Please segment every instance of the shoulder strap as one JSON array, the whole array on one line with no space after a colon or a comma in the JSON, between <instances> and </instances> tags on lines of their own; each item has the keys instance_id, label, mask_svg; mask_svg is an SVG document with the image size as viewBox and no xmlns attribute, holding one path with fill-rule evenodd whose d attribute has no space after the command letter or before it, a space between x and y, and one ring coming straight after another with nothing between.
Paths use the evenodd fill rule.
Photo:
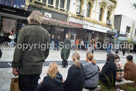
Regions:
<instances>
[{"instance_id":1,"label":"shoulder strap","mask_svg":"<svg viewBox=\"0 0 136 91\"><path fill-rule=\"evenodd\" d=\"M89 79L93 77L99 72L99 67L96 73L95 71L95 74L91 75L90 77L86 77L85 80Z\"/></svg>"}]
</instances>

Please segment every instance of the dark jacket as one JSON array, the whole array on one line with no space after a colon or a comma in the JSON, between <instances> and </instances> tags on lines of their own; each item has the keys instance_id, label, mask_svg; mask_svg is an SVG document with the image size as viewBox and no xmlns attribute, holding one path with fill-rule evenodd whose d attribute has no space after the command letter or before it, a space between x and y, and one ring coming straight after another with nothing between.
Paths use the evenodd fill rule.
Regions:
<instances>
[{"instance_id":1,"label":"dark jacket","mask_svg":"<svg viewBox=\"0 0 136 91\"><path fill-rule=\"evenodd\" d=\"M106 62L106 63L103 67L101 73L100 71L99 78L100 82L103 82L99 84L103 84L102 83L107 87L110 88L111 87L115 87L116 75L116 68L117 70L116 65L114 62ZM110 81L110 82L109 83L109 81Z\"/></svg>"},{"instance_id":2,"label":"dark jacket","mask_svg":"<svg viewBox=\"0 0 136 91\"><path fill-rule=\"evenodd\" d=\"M66 60L66 58L67 60L70 54L71 44L71 43L70 39L65 39L64 42L64 46L61 52L61 58ZM67 45L69 46L66 46Z\"/></svg>"},{"instance_id":3,"label":"dark jacket","mask_svg":"<svg viewBox=\"0 0 136 91\"><path fill-rule=\"evenodd\" d=\"M136 81L136 65L133 61L129 61L125 64L124 69L124 78L127 80Z\"/></svg>"},{"instance_id":4,"label":"dark jacket","mask_svg":"<svg viewBox=\"0 0 136 91\"><path fill-rule=\"evenodd\" d=\"M2 50L0 48L0 59L2 55Z\"/></svg>"},{"instance_id":5,"label":"dark jacket","mask_svg":"<svg viewBox=\"0 0 136 91\"><path fill-rule=\"evenodd\" d=\"M74 65L71 66L68 71L68 75L66 80L63 85L64 86L64 90L67 91L82 91L84 80L84 70L82 69L84 69L82 64L81 63L81 68L80 69L78 68Z\"/></svg>"},{"instance_id":6,"label":"dark jacket","mask_svg":"<svg viewBox=\"0 0 136 91\"><path fill-rule=\"evenodd\" d=\"M60 40L58 37L55 41L55 44L59 44Z\"/></svg>"},{"instance_id":7,"label":"dark jacket","mask_svg":"<svg viewBox=\"0 0 136 91\"><path fill-rule=\"evenodd\" d=\"M42 84L39 85L37 89L37 91L64 91L62 80L62 75L59 73L57 73L57 75L55 79L53 79L49 76L44 77L44 79L42 83Z\"/></svg>"},{"instance_id":8,"label":"dark jacket","mask_svg":"<svg viewBox=\"0 0 136 91\"><path fill-rule=\"evenodd\" d=\"M39 24L31 24L29 25L24 27L20 30L18 38L17 45L15 49L14 55L12 63L12 67L17 68L18 66L19 70L19 74L27 75L34 74L41 74L42 70L42 67L43 63L47 57L49 53L49 48L50 47L46 48L47 46L45 45L44 47L39 44L43 44L41 45L46 44L49 42L49 35L46 29L42 28ZM20 44L21 46L26 45L25 47L19 47ZM40 49L39 46L37 46L37 44L40 45Z\"/></svg>"}]
</instances>

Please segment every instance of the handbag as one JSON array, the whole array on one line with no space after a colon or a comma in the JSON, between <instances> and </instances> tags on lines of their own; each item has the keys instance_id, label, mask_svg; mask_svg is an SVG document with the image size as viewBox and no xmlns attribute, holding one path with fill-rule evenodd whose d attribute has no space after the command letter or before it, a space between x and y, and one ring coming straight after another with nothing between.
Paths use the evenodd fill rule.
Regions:
<instances>
[{"instance_id":1,"label":"handbag","mask_svg":"<svg viewBox=\"0 0 136 91\"><path fill-rule=\"evenodd\" d=\"M18 78L12 78L11 80L11 84L10 91L19 91L19 89Z\"/></svg>"}]
</instances>

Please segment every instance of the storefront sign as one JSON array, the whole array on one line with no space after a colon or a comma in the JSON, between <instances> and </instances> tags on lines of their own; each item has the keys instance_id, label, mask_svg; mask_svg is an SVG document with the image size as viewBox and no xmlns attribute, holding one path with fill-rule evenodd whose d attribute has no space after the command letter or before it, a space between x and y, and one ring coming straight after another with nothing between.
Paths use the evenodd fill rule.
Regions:
<instances>
[{"instance_id":1,"label":"storefront sign","mask_svg":"<svg viewBox=\"0 0 136 91\"><path fill-rule=\"evenodd\" d=\"M71 17L70 17L68 21L71 22L77 23L78 24L82 24L84 29L92 30L95 31L102 32L106 33L108 31L106 30L110 30L105 27L97 24L94 24L90 22L78 19Z\"/></svg>"},{"instance_id":2,"label":"storefront sign","mask_svg":"<svg viewBox=\"0 0 136 91\"><path fill-rule=\"evenodd\" d=\"M59 20L52 18L47 17L43 17L43 20L50 22L56 23L69 26L74 27L82 28L84 27L80 24L76 24L74 23L61 20Z\"/></svg>"}]
</instances>

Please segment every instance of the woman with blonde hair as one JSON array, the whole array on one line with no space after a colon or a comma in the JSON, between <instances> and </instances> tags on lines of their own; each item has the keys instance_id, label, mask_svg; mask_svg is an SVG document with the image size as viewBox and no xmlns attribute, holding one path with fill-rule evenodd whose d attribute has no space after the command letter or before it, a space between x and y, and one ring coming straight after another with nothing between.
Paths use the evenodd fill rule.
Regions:
<instances>
[{"instance_id":1,"label":"woman with blonde hair","mask_svg":"<svg viewBox=\"0 0 136 91\"><path fill-rule=\"evenodd\" d=\"M64 80L64 85L63 83L64 89L66 91L82 91L83 87L84 78L83 75L84 77L83 70L83 66L80 62L80 56L76 51L74 54L73 52L72 59L74 64L69 68L67 78L65 82Z\"/></svg>"},{"instance_id":2,"label":"woman with blonde hair","mask_svg":"<svg viewBox=\"0 0 136 91\"><path fill-rule=\"evenodd\" d=\"M92 53L88 52L86 55L86 62L87 62L84 66L84 88L88 89L89 90L95 90L93 89L97 88L99 80L99 69L97 65L96 66L96 61L94 59L94 55Z\"/></svg>"},{"instance_id":3,"label":"woman with blonde hair","mask_svg":"<svg viewBox=\"0 0 136 91\"><path fill-rule=\"evenodd\" d=\"M29 25L22 27L20 31L19 30L19 34L15 50L13 59L12 64L13 71L12 72L15 76L19 75L19 87L20 91L35 91L37 87L38 81L40 77L40 75L42 71L43 64L48 56L49 52L49 47L47 45L49 42L49 35L48 31L41 26L42 18L42 13L39 11L33 11L28 18ZM43 48L39 48L39 46L31 46L31 49L29 45L37 45L37 44L41 46L40 44L46 44L46 48L45 46L43 51ZM19 45L20 47L17 46ZM25 47L24 45L25 43Z\"/></svg>"},{"instance_id":4,"label":"woman with blonde hair","mask_svg":"<svg viewBox=\"0 0 136 91\"><path fill-rule=\"evenodd\" d=\"M64 91L63 86L62 80L62 76L59 72L58 69L58 65L55 63L51 63L49 66L48 72L46 77L44 77L43 82L40 82L42 83L38 86L37 91Z\"/></svg>"}]
</instances>

